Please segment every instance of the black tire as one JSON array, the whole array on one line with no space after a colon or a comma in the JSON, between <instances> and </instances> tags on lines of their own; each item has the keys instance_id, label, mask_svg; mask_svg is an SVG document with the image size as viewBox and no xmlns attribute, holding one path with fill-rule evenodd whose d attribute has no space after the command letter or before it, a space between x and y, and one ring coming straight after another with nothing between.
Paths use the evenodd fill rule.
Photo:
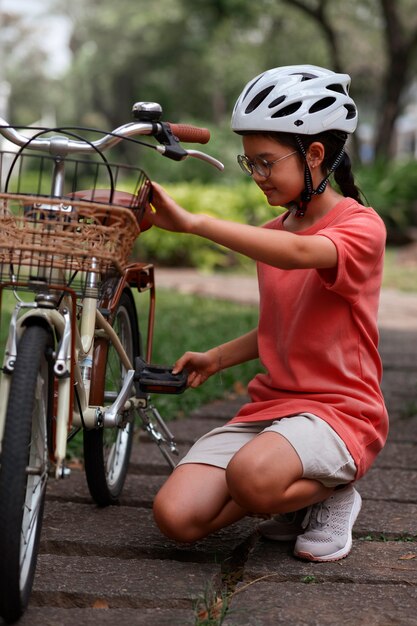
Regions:
<instances>
[{"instance_id":1,"label":"black tire","mask_svg":"<svg viewBox=\"0 0 417 626\"><path fill-rule=\"evenodd\" d=\"M117 504L124 485L129 463L133 437L134 427L132 420L121 427L91 430L84 430L84 464L87 482L91 496L99 506L105 506ZM134 358L139 355L140 347L138 323L134 302L129 292L123 292L115 315L113 327L116 331L123 345L130 360L134 364ZM110 345L107 353L104 406L111 404L122 386L126 371L114 347Z\"/></svg>"},{"instance_id":2,"label":"black tire","mask_svg":"<svg viewBox=\"0 0 417 626\"><path fill-rule=\"evenodd\" d=\"M48 432L53 410L53 375L50 355L52 351L52 336L47 328L37 325L26 327L18 345L16 363L11 382L1 456L0 483L0 614L6 622L11 623L19 619L28 604L36 567L49 465L48 450Z\"/></svg>"}]
</instances>

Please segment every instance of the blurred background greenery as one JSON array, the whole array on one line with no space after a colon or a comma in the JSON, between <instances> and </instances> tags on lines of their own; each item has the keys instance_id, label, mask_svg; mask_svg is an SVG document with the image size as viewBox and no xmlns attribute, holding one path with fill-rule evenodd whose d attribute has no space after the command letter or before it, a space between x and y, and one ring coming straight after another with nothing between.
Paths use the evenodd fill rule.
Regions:
<instances>
[{"instance_id":1,"label":"blurred background greenery","mask_svg":"<svg viewBox=\"0 0 417 626\"><path fill-rule=\"evenodd\" d=\"M224 174L194 159L175 164L146 149L126 153L127 160L140 165L155 179L169 185L176 198L191 210L208 212L251 223L262 223L271 213L263 197L241 175L235 158L240 149L240 139L229 130L231 109L244 84L258 73L272 66L308 62L351 74L351 92L360 109L360 125L349 147L359 183L368 201L383 216L388 228L390 245L416 243L417 215L417 14L414 0L267 0L157 0L117 0L0 0L0 49L2 61L0 69L0 114L14 124L80 125L109 130L129 120L132 103L141 100L158 101L164 109L164 119L208 126L213 136L208 151L226 164ZM190 264L206 268L242 267L243 261L202 241L193 242L153 230L142 237L137 250L144 258L170 265Z\"/></svg>"}]
</instances>

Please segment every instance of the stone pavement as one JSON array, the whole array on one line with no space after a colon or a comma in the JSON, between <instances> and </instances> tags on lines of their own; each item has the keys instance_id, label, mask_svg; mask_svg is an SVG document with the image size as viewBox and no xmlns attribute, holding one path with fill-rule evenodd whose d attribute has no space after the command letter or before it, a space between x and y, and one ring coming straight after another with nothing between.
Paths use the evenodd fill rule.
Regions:
<instances>
[{"instance_id":1,"label":"stone pavement","mask_svg":"<svg viewBox=\"0 0 417 626\"><path fill-rule=\"evenodd\" d=\"M126 626L187 626L223 624L227 626L359 626L417 625L417 310L413 299L394 294L385 323L381 323L381 351L385 365L383 387L391 418L391 430L388 444L369 473L357 485L363 497L363 507L354 529L354 546L348 558L335 563L311 564L292 558L291 544L262 541L256 530L258 519L249 518L194 545L180 545L163 537L152 520L151 506L154 495L167 476L167 467L155 446L140 436L134 446L130 471L120 506L99 510L90 500L83 473L76 468L68 480L49 484L38 568L29 608L20 626L89 626L95 624ZM232 397L203 407L172 425L182 455L198 436L232 416L245 398ZM215 596L217 613L227 605L228 611L224 620L204 621L204 608ZM231 294L232 288L223 286L223 293ZM200 600L200 621L195 605Z\"/></svg>"}]
</instances>

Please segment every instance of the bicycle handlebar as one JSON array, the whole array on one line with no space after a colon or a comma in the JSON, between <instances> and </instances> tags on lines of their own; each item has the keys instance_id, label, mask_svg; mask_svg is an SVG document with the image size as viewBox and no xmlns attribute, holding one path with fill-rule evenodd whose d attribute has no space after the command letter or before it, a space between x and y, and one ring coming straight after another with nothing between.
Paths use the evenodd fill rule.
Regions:
<instances>
[{"instance_id":1,"label":"bicycle handlebar","mask_svg":"<svg viewBox=\"0 0 417 626\"><path fill-rule=\"evenodd\" d=\"M201 143L207 143L211 137L208 129L185 124L164 123L159 121L146 121L130 122L119 127L95 141L89 142L70 138L63 134L47 138L36 136L32 138L24 135L7 123L4 119L0 118L0 134L8 140L21 148L47 152L55 157L65 157L69 154L83 154L106 150L116 145L124 139L139 136L154 136L162 145L155 146L146 144L163 155L176 160L183 160L189 156L203 160L222 171L224 167L220 161L203 152L184 149L178 141Z\"/></svg>"},{"instance_id":2,"label":"bicycle handlebar","mask_svg":"<svg viewBox=\"0 0 417 626\"><path fill-rule=\"evenodd\" d=\"M197 143L206 144L210 139L210 131L206 128L202 128L185 124L178 124L168 123L167 125L169 126L173 134L181 141L193 143Z\"/></svg>"}]
</instances>

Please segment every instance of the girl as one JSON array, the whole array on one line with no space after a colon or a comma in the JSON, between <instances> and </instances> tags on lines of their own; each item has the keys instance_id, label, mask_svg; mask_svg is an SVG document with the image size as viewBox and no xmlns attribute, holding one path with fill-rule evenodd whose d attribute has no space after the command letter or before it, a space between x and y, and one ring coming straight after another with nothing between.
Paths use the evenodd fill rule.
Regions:
<instances>
[{"instance_id":1,"label":"girl","mask_svg":"<svg viewBox=\"0 0 417 626\"><path fill-rule=\"evenodd\" d=\"M270 205L287 207L286 212L261 228L188 213L154 183L153 210L147 211L151 223L164 229L202 236L256 260L260 293L259 327L238 338L202 353L187 352L176 362L174 371L189 370L188 386L197 387L219 370L259 357L265 369L248 384L250 400L229 423L206 434L191 449L160 490L154 504L155 519L162 532L178 541L193 542L252 513L275 515L259 525L262 535L276 540L296 539L294 555L313 561L333 561L347 556L352 546L352 528L361 507L361 497L352 484L367 471L387 438L388 419L380 389L381 364L378 352L377 314L385 244L385 227L373 209L362 206L343 144L357 126L357 109L349 94L350 77L306 64L271 69L249 82L235 104L231 128L242 136L244 154L237 157L241 167L263 191ZM332 172L343 196L327 182Z\"/></svg>"}]
</instances>

